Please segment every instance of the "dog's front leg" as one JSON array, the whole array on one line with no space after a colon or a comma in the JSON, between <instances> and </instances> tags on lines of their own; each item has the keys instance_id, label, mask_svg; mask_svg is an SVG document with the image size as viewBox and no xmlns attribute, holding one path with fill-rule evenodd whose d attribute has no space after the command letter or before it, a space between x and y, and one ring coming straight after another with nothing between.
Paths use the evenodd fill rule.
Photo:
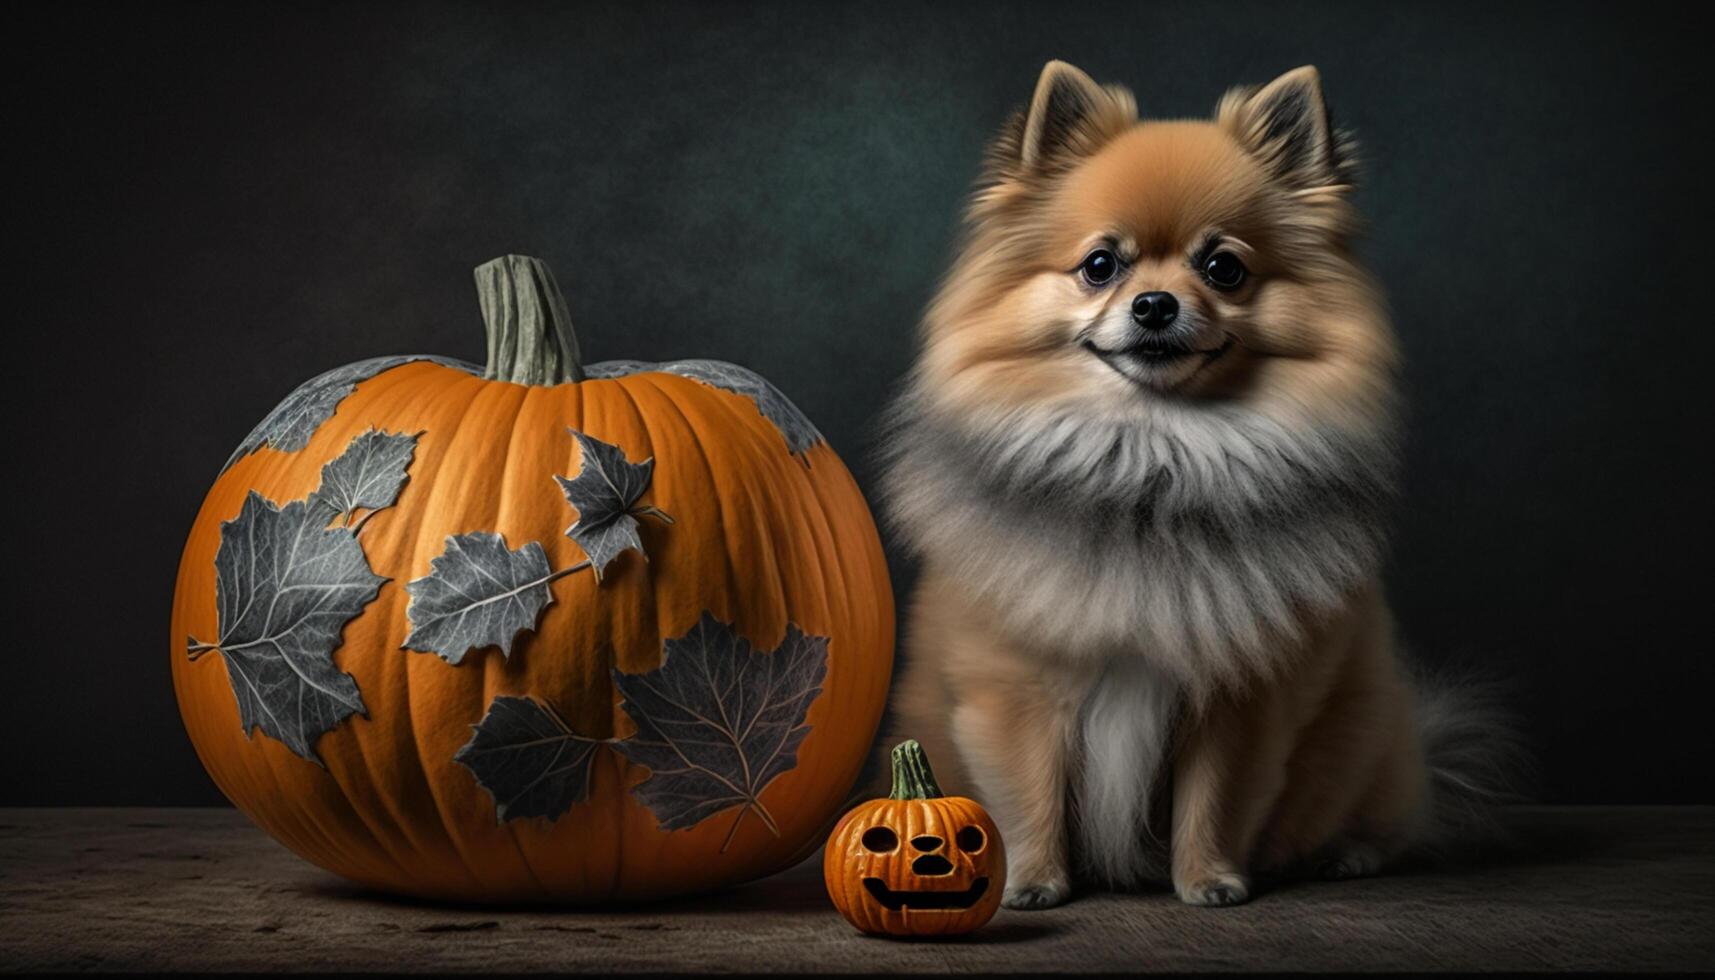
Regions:
<instances>
[{"instance_id":1,"label":"dog's front leg","mask_svg":"<svg viewBox=\"0 0 1715 980\"><path fill-rule=\"evenodd\" d=\"M1266 696L1248 699L1222 698L1187 720L1174 765L1171 855L1173 884L1180 899L1191 905L1222 906L1244 903L1250 896L1249 861L1263 827L1284 786L1292 741L1279 700Z\"/></svg>"},{"instance_id":2,"label":"dog's front leg","mask_svg":"<svg viewBox=\"0 0 1715 980\"><path fill-rule=\"evenodd\" d=\"M973 682L963 690L952 716L953 737L980 799L995 818L1006 847L1008 869L1003 904L1012 909L1044 909L1063 903L1070 894L1066 816L1068 761L1075 710L1069 710L1061 693L1018 672L1001 670Z\"/></svg>"}]
</instances>

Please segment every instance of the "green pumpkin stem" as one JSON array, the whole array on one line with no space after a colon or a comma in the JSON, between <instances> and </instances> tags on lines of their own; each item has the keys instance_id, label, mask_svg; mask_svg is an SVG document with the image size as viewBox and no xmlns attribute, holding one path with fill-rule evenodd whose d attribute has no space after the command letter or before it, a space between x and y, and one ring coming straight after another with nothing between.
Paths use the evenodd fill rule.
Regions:
<instances>
[{"instance_id":1,"label":"green pumpkin stem","mask_svg":"<svg viewBox=\"0 0 1715 980\"><path fill-rule=\"evenodd\" d=\"M941 798L943 794L937 782L921 745L915 739L907 739L893 748L891 755L893 783L889 798L895 800L930 799Z\"/></svg>"},{"instance_id":2,"label":"green pumpkin stem","mask_svg":"<svg viewBox=\"0 0 1715 980\"><path fill-rule=\"evenodd\" d=\"M475 268L476 285L487 332L488 359L483 378L529 385L554 385L585 380L579 348L563 296L551 272L540 259L509 254Z\"/></svg>"}]
</instances>

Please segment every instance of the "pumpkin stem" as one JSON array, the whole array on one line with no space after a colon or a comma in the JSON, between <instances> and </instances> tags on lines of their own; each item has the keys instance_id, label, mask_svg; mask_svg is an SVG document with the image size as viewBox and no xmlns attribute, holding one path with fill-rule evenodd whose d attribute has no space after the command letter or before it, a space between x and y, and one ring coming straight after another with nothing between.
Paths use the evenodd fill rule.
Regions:
<instances>
[{"instance_id":1,"label":"pumpkin stem","mask_svg":"<svg viewBox=\"0 0 1715 980\"><path fill-rule=\"evenodd\" d=\"M943 794L936 781L922 746L915 739L907 739L894 747L891 754L893 783L889 798L894 800L927 799L941 798Z\"/></svg>"},{"instance_id":2,"label":"pumpkin stem","mask_svg":"<svg viewBox=\"0 0 1715 980\"><path fill-rule=\"evenodd\" d=\"M476 287L487 332L488 359L483 378L529 385L554 385L586 379L564 297L547 267L539 258L507 254L475 268Z\"/></svg>"}]
</instances>

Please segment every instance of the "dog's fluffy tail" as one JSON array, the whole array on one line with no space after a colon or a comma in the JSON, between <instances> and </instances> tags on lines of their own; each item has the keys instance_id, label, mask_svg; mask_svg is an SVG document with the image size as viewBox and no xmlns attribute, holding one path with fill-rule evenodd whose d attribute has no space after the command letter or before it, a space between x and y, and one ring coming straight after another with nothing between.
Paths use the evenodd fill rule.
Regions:
<instances>
[{"instance_id":1,"label":"dog's fluffy tail","mask_svg":"<svg viewBox=\"0 0 1715 980\"><path fill-rule=\"evenodd\" d=\"M1525 801L1534 777L1530 758L1514 717L1504 706L1502 685L1493 680L1469 674L1419 672L1415 680L1421 736L1428 776L1428 801L1413 850L1426 858L1447 859L1500 843L1506 837L1499 811L1503 804Z\"/></svg>"}]
</instances>

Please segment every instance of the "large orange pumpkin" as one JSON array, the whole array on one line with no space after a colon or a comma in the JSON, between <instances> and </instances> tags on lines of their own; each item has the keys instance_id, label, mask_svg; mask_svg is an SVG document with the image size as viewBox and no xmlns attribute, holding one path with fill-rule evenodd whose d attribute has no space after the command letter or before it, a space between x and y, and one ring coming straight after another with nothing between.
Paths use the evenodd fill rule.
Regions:
<instances>
[{"instance_id":1,"label":"large orange pumpkin","mask_svg":"<svg viewBox=\"0 0 1715 980\"><path fill-rule=\"evenodd\" d=\"M255 822L308 860L375 889L461 900L598 900L692 893L772 873L812 851L853 784L876 729L891 674L894 610L879 538L858 487L815 428L770 384L742 368L711 361L582 365L557 286L539 261L511 255L476 270L490 340L487 369L435 357L384 358L336 369L300 387L248 437L209 491L184 548L172 614L172 674L184 722L202 762L222 791Z\"/></svg>"}]
</instances>

